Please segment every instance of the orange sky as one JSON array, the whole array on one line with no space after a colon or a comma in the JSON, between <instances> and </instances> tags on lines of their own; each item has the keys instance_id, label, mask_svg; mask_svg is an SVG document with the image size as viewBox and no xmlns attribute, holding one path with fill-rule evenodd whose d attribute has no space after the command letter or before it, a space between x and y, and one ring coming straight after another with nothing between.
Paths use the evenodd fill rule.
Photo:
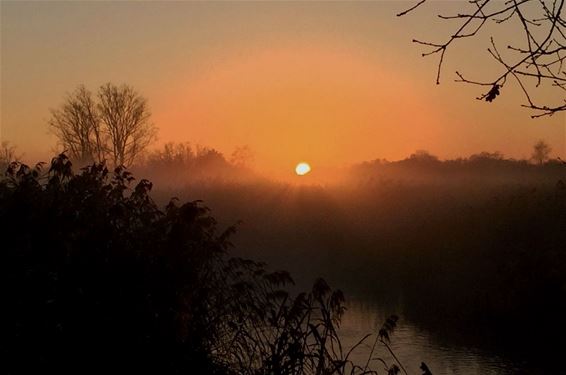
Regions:
<instances>
[{"instance_id":1,"label":"orange sky","mask_svg":"<svg viewBox=\"0 0 566 375\"><path fill-rule=\"evenodd\" d=\"M410 42L415 35L442 36L446 29L431 29L428 25L435 13L421 13L411 18L396 19L395 12L409 4L404 2L262 3L129 2L113 3L77 2L1 2L1 9L1 131L2 140L12 141L27 158L46 158L56 142L46 133L49 109L57 106L65 94L82 82L93 89L105 82L130 83L149 99L154 121L160 130L158 143L170 141L199 143L229 154L238 145L249 145L256 154L256 169L268 173L290 172L298 160L307 160L315 167L343 166L354 162L377 158L400 159L419 149L426 149L442 157L464 156L481 151L500 151L512 157L528 157L533 142L542 138L552 145L556 154L565 156L565 116L561 115L536 121L528 119L529 112L519 107L521 100L518 92L509 88L495 103L489 104L473 100L479 93L476 88L453 83L454 70L464 68L480 73L489 73L493 65L479 64L475 54L482 51L481 40L449 52L442 86L434 85L435 60L419 58L421 50ZM455 4L435 3L438 7L450 8Z\"/></svg>"},{"instance_id":2,"label":"orange sky","mask_svg":"<svg viewBox=\"0 0 566 375\"><path fill-rule=\"evenodd\" d=\"M441 116L431 103L427 103L426 92L420 87L362 54L356 49L324 45L311 46L300 42L252 51L247 56L232 60L195 80L180 83L165 94L163 103L156 103L161 109L155 118L158 123L175 123L181 126L162 129L161 136L163 140L192 139L227 150L238 144L250 144L257 154L266 156L265 164L281 169L299 159L316 164L338 164L371 158L381 154L405 155L422 145L438 145L439 130L438 121ZM389 131L390 124L396 124L397 131ZM411 106L408 112L403 106Z\"/></svg>"}]
</instances>

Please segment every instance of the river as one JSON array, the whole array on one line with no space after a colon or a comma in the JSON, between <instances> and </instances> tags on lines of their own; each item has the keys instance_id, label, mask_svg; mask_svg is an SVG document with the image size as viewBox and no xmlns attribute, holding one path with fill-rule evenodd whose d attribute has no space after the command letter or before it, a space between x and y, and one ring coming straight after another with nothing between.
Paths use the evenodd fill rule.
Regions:
<instances>
[{"instance_id":1,"label":"river","mask_svg":"<svg viewBox=\"0 0 566 375\"><path fill-rule=\"evenodd\" d=\"M552 365L550 360L558 358L537 358L521 355L508 348L489 345L489 350L470 343L476 341L465 337L457 337L456 340L447 338L443 333L428 331L407 320L401 313L400 318L391 339L391 348L403 366L409 374L423 374L419 367L423 360L434 375L444 375L463 374L467 375L548 374L566 374L566 370L558 368L557 364ZM377 303L365 300L355 299L347 303L348 308L342 320L340 331L343 345L347 350L358 342L365 334L377 332L385 321L389 313L382 310ZM372 335L352 354L351 359L358 363L365 364L376 336ZM396 362L383 345L378 344L374 356L381 358L390 365ZM372 368L384 375L384 365L378 361L373 361ZM525 345L533 345L525 339Z\"/></svg>"}]
</instances>

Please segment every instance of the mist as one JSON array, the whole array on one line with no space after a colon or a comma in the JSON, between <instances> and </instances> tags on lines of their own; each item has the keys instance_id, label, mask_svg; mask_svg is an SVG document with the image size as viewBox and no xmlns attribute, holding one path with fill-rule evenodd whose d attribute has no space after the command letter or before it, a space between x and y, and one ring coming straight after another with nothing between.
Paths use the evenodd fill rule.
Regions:
<instances>
[{"instance_id":1,"label":"mist","mask_svg":"<svg viewBox=\"0 0 566 375\"><path fill-rule=\"evenodd\" d=\"M565 260L561 250L566 238L564 208L566 166L558 159L536 163L531 161L508 159L499 153L484 152L453 160L440 160L427 152L419 151L400 161L373 160L341 169L318 180L298 177L285 182L263 177L246 168L234 166L217 155L222 162L202 168L175 165L141 169L136 173L155 182L153 198L163 206L173 196L182 201L201 199L224 228L236 224L237 232L233 240L235 255L267 262L271 268L289 270L300 289L310 285L318 275L343 289L353 298L362 298L403 308L406 315L426 327L454 325L461 329L480 322L490 329L508 333L516 330L536 336L542 331L527 324L538 306L545 306L545 313L557 319L565 310L562 304ZM515 334L506 337L512 341Z\"/></svg>"},{"instance_id":2,"label":"mist","mask_svg":"<svg viewBox=\"0 0 566 375\"><path fill-rule=\"evenodd\" d=\"M103 373L237 375L456 375L565 374L561 344L566 332L566 141L564 124L566 79L566 0L476 1L412 1L118 2L0 2L1 59L0 138L0 264L3 286L3 369L10 374L44 373L75 374Z\"/></svg>"}]
</instances>

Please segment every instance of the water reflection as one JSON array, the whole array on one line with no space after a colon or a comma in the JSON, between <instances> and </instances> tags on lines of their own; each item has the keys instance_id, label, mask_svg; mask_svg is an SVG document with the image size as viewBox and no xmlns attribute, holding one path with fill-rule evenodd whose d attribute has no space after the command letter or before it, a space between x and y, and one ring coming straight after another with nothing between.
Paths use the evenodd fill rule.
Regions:
<instances>
[{"instance_id":1,"label":"water reflection","mask_svg":"<svg viewBox=\"0 0 566 375\"><path fill-rule=\"evenodd\" d=\"M537 364L529 363L529 361L513 359L495 354L489 351L473 347L469 347L444 343L433 334L417 327L409 322L401 315L391 343L392 349L409 374L421 374L419 367L424 360L434 375L471 374L493 375L520 374L565 374L564 370L555 369L551 371L547 369L537 368ZM347 350L354 345L367 333L376 333L386 319L394 311L385 311L376 303L360 300L350 300L348 304L348 309L344 317L340 330L344 345ZM355 362L365 364L376 336L372 335L350 356ZM396 362L384 346L378 344L374 356L381 358L390 365ZM371 367L383 374L383 364L374 360Z\"/></svg>"}]
</instances>

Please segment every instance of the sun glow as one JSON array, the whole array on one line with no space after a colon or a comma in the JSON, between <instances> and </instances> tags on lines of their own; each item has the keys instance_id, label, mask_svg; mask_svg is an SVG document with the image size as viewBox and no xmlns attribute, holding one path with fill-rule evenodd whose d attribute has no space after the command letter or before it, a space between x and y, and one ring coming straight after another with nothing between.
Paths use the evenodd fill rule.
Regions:
<instances>
[{"instance_id":1,"label":"sun glow","mask_svg":"<svg viewBox=\"0 0 566 375\"><path fill-rule=\"evenodd\" d=\"M305 162L301 162L296 166L295 170L296 174L300 176L303 176L307 174L311 171L311 168L309 164Z\"/></svg>"}]
</instances>

